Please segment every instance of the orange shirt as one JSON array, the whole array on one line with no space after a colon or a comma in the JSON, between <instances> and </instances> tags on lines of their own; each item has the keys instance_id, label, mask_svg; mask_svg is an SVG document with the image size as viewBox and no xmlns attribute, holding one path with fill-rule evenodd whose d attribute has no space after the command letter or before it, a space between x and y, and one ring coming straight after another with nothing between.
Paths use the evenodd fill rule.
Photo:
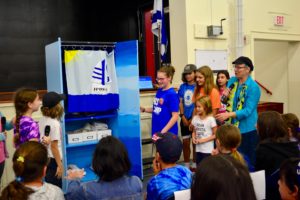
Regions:
<instances>
[{"instance_id":1,"label":"orange shirt","mask_svg":"<svg viewBox=\"0 0 300 200\"><path fill-rule=\"evenodd\" d=\"M217 109L221 108L220 94L218 90L215 88L213 88L210 95L209 95L212 105L212 109L215 110L213 109ZM200 90L200 97L204 96L205 95L203 86Z\"/></svg>"}]
</instances>

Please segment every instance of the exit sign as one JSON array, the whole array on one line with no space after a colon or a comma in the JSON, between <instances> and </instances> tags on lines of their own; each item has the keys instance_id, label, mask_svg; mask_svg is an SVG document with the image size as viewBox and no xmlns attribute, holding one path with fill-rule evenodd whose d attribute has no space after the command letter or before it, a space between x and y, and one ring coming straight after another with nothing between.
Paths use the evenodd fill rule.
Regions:
<instances>
[{"instance_id":1,"label":"exit sign","mask_svg":"<svg viewBox=\"0 0 300 200\"><path fill-rule=\"evenodd\" d=\"M277 26L283 26L284 24L284 16L274 16L274 25Z\"/></svg>"}]
</instances>

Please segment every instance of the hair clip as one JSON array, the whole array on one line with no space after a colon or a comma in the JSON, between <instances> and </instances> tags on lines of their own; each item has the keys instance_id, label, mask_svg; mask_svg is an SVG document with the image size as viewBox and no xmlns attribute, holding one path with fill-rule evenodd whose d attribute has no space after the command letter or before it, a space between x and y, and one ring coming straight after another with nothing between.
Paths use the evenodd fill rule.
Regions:
<instances>
[{"instance_id":1,"label":"hair clip","mask_svg":"<svg viewBox=\"0 0 300 200\"><path fill-rule=\"evenodd\" d=\"M23 156L19 156L17 159L18 162L20 162L24 163L24 157Z\"/></svg>"},{"instance_id":2,"label":"hair clip","mask_svg":"<svg viewBox=\"0 0 300 200\"><path fill-rule=\"evenodd\" d=\"M24 179L20 176L16 177L16 179L17 182L22 182L23 180Z\"/></svg>"}]
</instances>

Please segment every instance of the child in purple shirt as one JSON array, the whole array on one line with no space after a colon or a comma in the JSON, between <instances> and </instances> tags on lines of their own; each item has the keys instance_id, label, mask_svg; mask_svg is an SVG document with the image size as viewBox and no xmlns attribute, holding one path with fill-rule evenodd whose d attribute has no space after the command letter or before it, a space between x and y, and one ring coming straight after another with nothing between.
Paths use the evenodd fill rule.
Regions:
<instances>
[{"instance_id":1,"label":"child in purple shirt","mask_svg":"<svg viewBox=\"0 0 300 200\"><path fill-rule=\"evenodd\" d=\"M20 144L21 144L28 141L39 141L40 136L38 123L32 119L32 113L38 111L39 107L40 107L41 103L39 96L36 90L28 89L20 89L21 90L17 91L14 99L15 110L16 112L16 121L14 129L14 139L15 147L18 148Z\"/></svg>"}]
</instances>

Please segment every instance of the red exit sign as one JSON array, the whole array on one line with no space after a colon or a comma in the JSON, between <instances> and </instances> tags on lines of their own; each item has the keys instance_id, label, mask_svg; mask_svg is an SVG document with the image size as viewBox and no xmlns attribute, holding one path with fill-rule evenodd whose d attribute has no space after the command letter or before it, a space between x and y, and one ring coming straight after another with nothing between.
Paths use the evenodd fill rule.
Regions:
<instances>
[{"instance_id":1,"label":"red exit sign","mask_svg":"<svg viewBox=\"0 0 300 200\"><path fill-rule=\"evenodd\" d=\"M283 26L284 24L284 16L274 16L274 25L279 26Z\"/></svg>"}]
</instances>

